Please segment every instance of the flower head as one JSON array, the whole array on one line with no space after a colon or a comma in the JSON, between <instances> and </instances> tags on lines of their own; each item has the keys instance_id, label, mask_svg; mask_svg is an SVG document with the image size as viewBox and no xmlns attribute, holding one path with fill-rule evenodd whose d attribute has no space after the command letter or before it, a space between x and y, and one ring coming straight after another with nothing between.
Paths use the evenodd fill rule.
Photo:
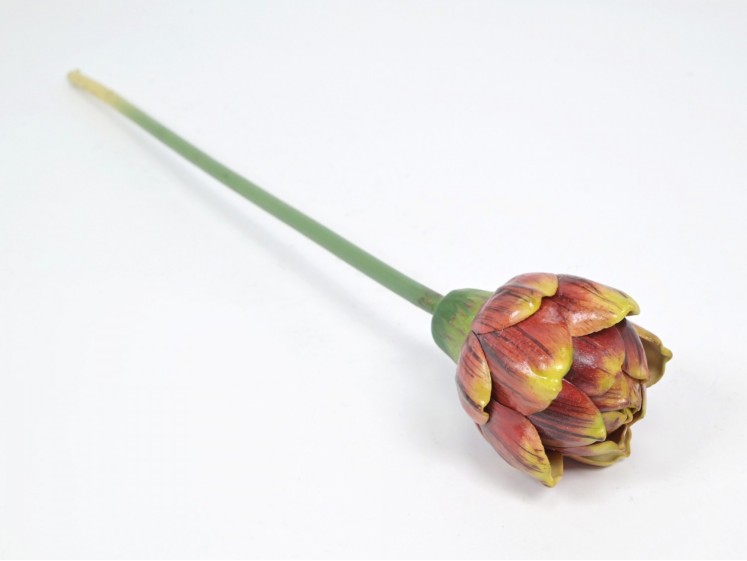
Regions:
<instances>
[{"instance_id":1,"label":"flower head","mask_svg":"<svg viewBox=\"0 0 747 561\"><path fill-rule=\"evenodd\" d=\"M671 353L656 336L625 318L640 311L636 302L623 292L576 276L533 273L515 277L491 295L478 291L456 291L444 298L444 308L434 314L434 338L457 362L457 385L462 405L488 441L508 463L552 487L561 477L564 457L595 466L608 466L630 454L631 425L642 418L645 412L646 389L660 379ZM465 304L465 293L472 296L472 304ZM457 354L455 341L464 340Z\"/></svg>"}]
</instances>

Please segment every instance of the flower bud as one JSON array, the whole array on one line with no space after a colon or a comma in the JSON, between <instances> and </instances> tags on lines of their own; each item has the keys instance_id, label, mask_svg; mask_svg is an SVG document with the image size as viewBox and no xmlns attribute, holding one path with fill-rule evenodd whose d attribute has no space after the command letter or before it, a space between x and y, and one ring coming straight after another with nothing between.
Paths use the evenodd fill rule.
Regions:
<instances>
[{"instance_id":1,"label":"flower bud","mask_svg":"<svg viewBox=\"0 0 747 561\"><path fill-rule=\"evenodd\" d=\"M445 296L434 312L432 328L436 343L457 362L457 388L462 405L486 439L509 464L529 474L548 486L554 486L563 474L563 456L593 466L608 466L630 455L631 426L645 415L646 389L660 379L672 354L656 336L625 318L639 312L638 304L624 292L576 276L531 273L515 277L492 294L472 289L454 291Z\"/></svg>"}]
</instances>

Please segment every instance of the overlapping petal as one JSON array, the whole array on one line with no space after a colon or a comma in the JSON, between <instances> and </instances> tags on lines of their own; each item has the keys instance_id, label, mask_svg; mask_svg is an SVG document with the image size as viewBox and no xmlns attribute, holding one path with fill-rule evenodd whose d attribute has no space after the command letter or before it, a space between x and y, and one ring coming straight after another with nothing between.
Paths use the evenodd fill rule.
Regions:
<instances>
[{"instance_id":1,"label":"overlapping petal","mask_svg":"<svg viewBox=\"0 0 747 561\"><path fill-rule=\"evenodd\" d=\"M469 327L469 333L458 360L457 383L462 404L487 440L508 463L550 486L554 486L562 475L562 458L567 457L594 466L608 466L630 455L631 426L645 415L646 388L660 379L672 354L656 336L625 318L639 312L637 303L624 292L575 276L533 273L513 278L488 298Z\"/></svg>"},{"instance_id":2,"label":"overlapping petal","mask_svg":"<svg viewBox=\"0 0 747 561\"><path fill-rule=\"evenodd\" d=\"M560 306L568 323L571 335L575 337L586 335L611 327L619 322L628 315L633 315L639 312L638 304L627 294L616 289L575 276L567 275L558 275L558 289L552 300Z\"/></svg>"},{"instance_id":3,"label":"overlapping petal","mask_svg":"<svg viewBox=\"0 0 747 561\"><path fill-rule=\"evenodd\" d=\"M564 449L563 455L581 463L599 467L605 467L613 464L620 460L629 456L631 451L630 446L632 434L629 425L625 425L610 435L607 440L584 447Z\"/></svg>"},{"instance_id":4,"label":"overlapping petal","mask_svg":"<svg viewBox=\"0 0 747 561\"><path fill-rule=\"evenodd\" d=\"M465 410L477 424L484 424L488 419L488 415L484 410L490 401L491 393L491 377L488 365L479 341L474 334L470 333L462 349L457 368L457 374L456 378L461 402Z\"/></svg>"},{"instance_id":5,"label":"overlapping petal","mask_svg":"<svg viewBox=\"0 0 747 561\"><path fill-rule=\"evenodd\" d=\"M626 320L624 320L615 326L624 342L625 352L625 359L621 369L631 377L638 380L645 381L649 379L649 370L645 353L641 340L632 323Z\"/></svg>"},{"instance_id":6,"label":"overlapping petal","mask_svg":"<svg viewBox=\"0 0 747 561\"><path fill-rule=\"evenodd\" d=\"M537 479L547 486L552 487L560 480L563 471L562 458L558 453L547 452L534 425L525 416L494 401L489 404L487 411L489 415L487 423L478 426L483 435L503 459L511 465Z\"/></svg>"},{"instance_id":7,"label":"overlapping petal","mask_svg":"<svg viewBox=\"0 0 747 561\"><path fill-rule=\"evenodd\" d=\"M556 306L550 301L545 301L539 311L520 323L502 330L478 335L490 369L493 381L493 394L500 403L527 415L539 412L548 407L561 391L563 378L571 366L573 355L571 339L566 323Z\"/></svg>"},{"instance_id":8,"label":"overlapping petal","mask_svg":"<svg viewBox=\"0 0 747 561\"><path fill-rule=\"evenodd\" d=\"M557 275L548 273L529 273L515 277L499 288L484 305L472 325L472 330L476 333L480 334L503 329L524 320L533 314L540 308L543 297L555 295L558 285Z\"/></svg>"},{"instance_id":9,"label":"overlapping petal","mask_svg":"<svg viewBox=\"0 0 747 561\"><path fill-rule=\"evenodd\" d=\"M621 370L625 357L625 348L622 337L614 326L589 335L577 337L573 337L573 363L570 370L565 379L571 382L589 396L598 396L604 394L614 384L617 374Z\"/></svg>"},{"instance_id":10,"label":"overlapping petal","mask_svg":"<svg viewBox=\"0 0 747 561\"><path fill-rule=\"evenodd\" d=\"M642 406L642 385L622 372L619 372L614 383L606 393L600 396L591 396L591 399L600 411L604 412L621 410L626 408L630 408L637 411Z\"/></svg>"},{"instance_id":11,"label":"overlapping petal","mask_svg":"<svg viewBox=\"0 0 747 561\"><path fill-rule=\"evenodd\" d=\"M642 342L646 357L650 375L646 385L650 387L660 380L664 373L666 364L672 357L672 351L665 347L659 337L634 323L630 322L630 324L638 334Z\"/></svg>"},{"instance_id":12,"label":"overlapping petal","mask_svg":"<svg viewBox=\"0 0 747 561\"><path fill-rule=\"evenodd\" d=\"M621 410L601 412L607 432L611 433L626 424L631 424L634 418L634 411L630 408L626 408Z\"/></svg>"},{"instance_id":13,"label":"overlapping petal","mask_svg":"<svg viewBox=\"0 0 747 561\"><path fill-rule=\"evenodd\" d=\"M561 391L555 400L543 411L528 416L529 420L534 424L544 444L554 448L584 446L605 439L607 435L603 418L600 412L588 396L568 381L563 380Z\"/></svg>"}]
</instances>

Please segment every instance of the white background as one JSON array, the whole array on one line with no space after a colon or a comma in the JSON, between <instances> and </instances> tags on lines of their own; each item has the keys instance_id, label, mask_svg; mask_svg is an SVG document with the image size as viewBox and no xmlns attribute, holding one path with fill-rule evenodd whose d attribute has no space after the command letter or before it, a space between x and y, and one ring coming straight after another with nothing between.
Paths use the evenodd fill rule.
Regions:
<instances>
[{"instance_id":1,"label":"white background","mask_svg":"<svg viewBox=\"0 0 747 561\"><path fill-rule=\"evenodd\" d=\"M745 357L747 157L747 2L316 2L0 2L0 555L7 557L215 557L735 557L747 555L743 526L747 461ZM549 490L505 464L476 431L456 400L453 365L430 340L428 317L194 169L112 111L66 84L65 72L77 67L112 87L229 165L440 292L462 287L493 289L516 273L539 270L579 274L627 290L643 307L640 322L660 335L676 354L664 380L650 391L648 418L634 428L633 457L607 470L569 468L558 487Z\"/></svg>"}]
</instances>

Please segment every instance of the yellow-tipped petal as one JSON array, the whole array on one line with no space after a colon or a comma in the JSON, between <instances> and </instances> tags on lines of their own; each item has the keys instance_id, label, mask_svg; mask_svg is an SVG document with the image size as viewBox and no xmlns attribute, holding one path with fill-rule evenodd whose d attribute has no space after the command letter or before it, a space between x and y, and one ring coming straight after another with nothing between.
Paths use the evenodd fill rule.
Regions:
<instances>
[{"instance_id":1,"label":"yellow-tipped petal","mask_svg":"<svg viewBox=\"0 0 747 561\"><path fill-rule=\"evenodd\" d=\"M544 478L540 480L544 485L551 488L555 486L560 480L562 478L564 465L563 464L563 457L561 453L551 450L546 450L546 455L550 465L550 471Z\"/></svg>"},{"instance_id":2,"label":"yellow-tipped petal","mask_svg":"<svg viewBox=\"0 0 747 561\"><path fill-rule=\"evenodd\" d=\"M545 410L527 417L535 425L545 445L553 448L574 447L587 445L599 441L603 441L607 436L605 425L602 415L589 397L568 381L562 380L563 389L557 397Z\"/></svg>"},{"instance_id":3,"label":"yellow-tipped petal","mask_svg":"<svg viewBox=\"0 0 747 561\"><path fill-rule=\"evenodd\" d=\"M573 363L570 370L565 379L571 382L588 395L593 396L601 395L608 391L615 381L617 374L621 370L625 357L625 348L623 340L616 327L611 327L589 335L572 338L573 348Z\"/></svg>"},{"instance_id":4,"label":"yellow-tipped petal","mask_svg":"<svg viewBox=\"0 0 747 561\"><path fill-rule=\"evenodd\" d=\"M490 372L484 353L476 336L471 332L464 345L458 362L456 379L461 402L465 410L477 424L484 424L488 419L488 415L484 410L490 401L492 384Z\"/></svg>"},{"instance_id":5,"label":"yellow-tipped petal","mask_svg":"<svg viewBox=\"0 0 747 561\"><path fill-rule=\"evenodd\" d=\"M575 337L586 335L611 327L621 321L628 315L636 315L639 311L638 304L627 294L611 287L582 278L569 275L558 275L558 289L552 300L560 306L569 325L571 335Z\"/></svg>"},{"instance_id":6,"label":"yellow-tipped petal","mask_svg":"<svg viewBox=\"0 0 747 561\"><path fill-rule=\"evenodd\" d=\"M606 393L600 396L592 396L591 399L600 411L604 412L621 410L627 408L631 408L636 411L641 407L642 401L642 384L626 375L625 373L619 372L613 385Z\"/></svg>"},{"instance_id":7,"label":"yellow-tipped petal","mask_svg":"<svg viewBox=\"0 0 747 561\"><path fill-rule=\"evenodd\" d=\"M645 352L649 373L649 378L646 385L650 387L659 381L664 374L666 364L673 356L672 351L664 346L660 338L644 328L631 322L630 323L640 337Z\"/></svg>"},{"instance_id":8,"label":"yellow-tipped petal","mask_svg":"<svg viewBox=\"0 0 747 561\"><path fill-rule=\"evenodd\" d=\"M624 320L615 326L624 342L625 358L622 369L628 376L641 381L648 381L650 377L649 369L645 352L642 342L631 321Z\"/></svg>"},{"instance_id":9,"label":"yellow-tipped petal","mask_svg":"<svg viewBox=\"0 0 747 561\"><path fill-rule=\"evenodd\" d=\"M603 412L602 415L607 432L610 434L622 426L631 423L634 418L634 413L629 407L621 410Z\"/></svg>"},{"instance_id":10,"label":"yellow-tipped petal","mask_svg":"<svg viewBox=\"0 0 747 561\"><path fill-rule=\"evenodd\" d=\"M555 486L562 476L563 466L563 460L560 454L547 452L534 425L525 417L519 413L494 401L488 407L489 419L487 423L478 426L483 435L503 459L511 465L533 477L549 487Z\"/></svg>"},{"instance_id":11,"label":"yellow-tipped petal","mask_svg":"<svg viewBox=\"0 0 747 561\"><path fill-rule=\"evenodd\" d=\"M529 273L515 277L502 286L490 297L472 323L472 330L476 333L481 334L504 329L521 322L541 308L542 298L554 295L558 286L557 276L550 273Z\"/></svg>"},{"instance_id":12,"label":"yellow-tipped petal","mask_svg":"<svg viewBox=\"0 0 747 561\"><path fill-rule=\"evenodd\" d=\"M607 467L625 458L630 456L631 450L630 446L632 435L629 425L625 425L610 436L608 440L580 448L568 449L563 449L563 455L578 462L598 467Z\"/></svg>"},{"instance_id":13,"label":"yellow-tipped petal","mask_svg":"<svg viewBox=\"0 0 747 561\"><path fill-rule=\"evenodd\" d=\"M493 381L493 393L497 401L526 415L545 410L561 391L563 378L570 368L573 357L573 348L566 323L555 305L549 300L544 302L540 310L524 321L500 331L478 335L488 363Z\"/></svg>"}]
</instances>

